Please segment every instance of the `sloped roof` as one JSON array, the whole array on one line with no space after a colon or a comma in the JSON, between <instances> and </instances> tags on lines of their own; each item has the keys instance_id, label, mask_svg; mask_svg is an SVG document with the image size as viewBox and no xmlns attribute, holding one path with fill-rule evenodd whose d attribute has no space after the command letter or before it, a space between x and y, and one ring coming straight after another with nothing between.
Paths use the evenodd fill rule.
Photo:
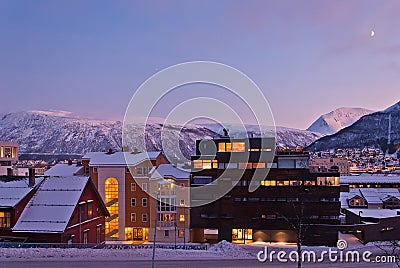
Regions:
<instances>
[{"instance_id":1,"label":"sloped roof","mask_svg":"<svg viewBox=\"0 0 400 268\"><path fill-rule=\"evenodd\" d=\"M381 219L384 218L396 217L400 217L400 216L398 213L399 210L385 209L346 209L356 215L361 215L362 218L366 217L373 218ZM359 214L360 212L361 210L361 214Z\"/></svg>"},{"instance_id":2,"label":"sloped roof","mask_svg":"<svg viewBox=\"0 0 400 268\"><path fill-rule=\"evenodd\" d=\"M48 170L44 172L44 175L47 176L73 176L78 175L83 172L84 167L82 166L64 164L56 164Z\"/></svg>"},{"instance_id":3,"label":"sloped roof","mask_svg":"<svg viewBox=\"0 0 400 268\"><path fill-rule=\"evenodd\" d=\"M360 188L360 192L361 192L363 197L364 197L368 204L382 204L382 201L380 195L376 190L377 189L371 188Z\"/></svg>"},{"instance_id":4,"label":"sloped roof","mask_svg":"<svg viewBox=\"0 0 400 268\"><path fill-rule=\"evenodd\" d=\"M15 180L6 182L0 180L0 207L13 207L17 205L20 201L34 189L34 187L29 187L28 184L29 178L25 178L23 179ZM35 180L35 187L43 181L43 177L36 177Z\"/></svg>"},{"instance_id":5,"label":"sloped roof","mask_svg":"<svg viewBox=\"0 0 400 268\"><path fill-rule=\"evenodd\" d=\"M131 166L139 164L146 160L156 160L160 153L161 152L156 151L152 152L143 152L134 154L129 152L117 152L110 154L102 152L90 152L83 156L83 159L90 159L89 166L102 166L109 165L124 166L128 165Z\"/></svg>"},{"instance_id":6,"label":"sloped roof","mask_svg":"<svg viewBox=\"0 0 400 268\"><path fill-rule=\"evenodd\" d=\"M158 179L163 178L167 176L169 177L173 177L175 179L189 179L190 175L190 170L186 171L176 167L174 165L170 164L160 164L157 168L153 173L151 177L151 179Z\"/></svg>"},{"instance_id":7,"label":"sloped roof","mask_svg":"<svg viewBox=\"0 0 400 268\"><path fill-rule=\"evenodd\" d=\"M27 205L13 229L16 232L31 232L54 233L59 233L64 232L76 206L77 205L87 183L88 183L89 177L69 176L67 177L50 177L46 179L39 188L36 194Z\"/></svg>"}]
</instances>

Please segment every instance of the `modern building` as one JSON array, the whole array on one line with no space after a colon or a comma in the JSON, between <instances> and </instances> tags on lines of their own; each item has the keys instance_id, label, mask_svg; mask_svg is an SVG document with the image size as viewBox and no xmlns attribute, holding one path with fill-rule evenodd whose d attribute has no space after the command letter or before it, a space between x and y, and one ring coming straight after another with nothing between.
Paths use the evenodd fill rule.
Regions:
<instances>
[{"instance_id":1,"label":"modern building","mask_svg":"<svg viewBox=\"0 0 400 268\"><path fill-rule=\"evenodd\" d=\"M326 172L336 170L334 171L339 171L339 172L341 176L345 176L349 175L350 167L349 161L347 159L337 158L312 158L309 163L310 171L313 172Z\"/></svg>"},{"instance_id":2,"label":"modern building","mask_svg":"<svg viewBox=\"0 0 400 268\"><path fill-rule=\"evenodd\" d=\"M182 168L179 168L172 164L160 164L152 173L150 180L150 183L156 183L158 202L153 198L150 199L150 220L149 241L153 241L154 230L156 230L156 241L174 243L174 242L181 243L189 242L190 234L190 226L189 209L187 205L189 201L189 188L190 169L186 170ZM154 220L157 214L157 221Z\"/></svg>"},{"instance_id":3,"label":"modern building","mask_svg":"<svg viewBox=\"0 0 400 268\"><path fill-rule=\"evenodd\" d=\"M10 175L12 174L12 170L13 164L15 164L18 160L18 144L13 142L0 142L0 176Z\"/></svg>"},{"instance_id":4,"label":"modern building","mask_svg":"<svg viewBox=\"0 0 400 268\"><path fill-rule=\"evenodd\" d=\"M105 226L106 240L146 241L149 239L150 217L150 210L149 208L150 196L148 192L149 188L149 173L154 167L167 162L164 156L159 152L114 152L110 150L107 152L91 152L82 157L82 164L89 174L105 203L110 215L106 220Z\"/></svg>"},{"instance_id":5,"label":"modern building","mask_svg":"<svg viewBox=\"0 0 400 268\"><path fill-rule=\"evenodd\" d=\"M218 233L218 239L243 243L247 241L286 242L296 242L300 236L303 244L314 245L335 245L338 238L337 226L339 222L340 206L340 188L338 172L310 172L308 164L309 158L308 152L302 151L286 151L278 152L273 156L274 139L262 138L234 139L225 136L225 138L196 142L196 156L192 157L191 187L200 187L210 183L220 187L225 183L233 185L232 189L219 199L208 204L190 208L190 225L192 229L191 241L196 242L205 242L204 229L216 229ZM192 203L204 197L191 194L190 198ZM255 183L260 186L250 193L248 188ZM270 167L269 173L263 172ZM263 156L261 152L270 153Z\"/></svg>"}]
</instances>

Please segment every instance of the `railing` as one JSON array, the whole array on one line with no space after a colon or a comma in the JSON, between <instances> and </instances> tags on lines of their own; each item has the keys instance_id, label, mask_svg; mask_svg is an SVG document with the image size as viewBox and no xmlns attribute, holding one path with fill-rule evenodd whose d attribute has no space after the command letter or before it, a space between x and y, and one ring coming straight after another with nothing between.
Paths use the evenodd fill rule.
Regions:
<instances>
[{"instance_id":1,"label":"railing","mask_svg":"<svg viewBox=\"0 0 400 268\"><path fill-rule=\"evenodd\" d=\"M176 225L176 221L159 221L157 224L157 226L161 228L170 227L175 227Z\"/></svg>"},{"instance_id":2,"label":"railing","mask_svg":"<svg viewBox=\"0 0 400 268\"><path fill-rule=\"evenodd\" d=\"M5 242L0 243L0 248L82 248L105 249L152 249L154 245L150 244L91 244L68 244L46 243L21 243ZM194 245L186 245L162 244L156 244L156 248L169 249L195 250L207 250L209 245L208 244Z\"/></svg>"},{"instance_id":3,"label":"railing","mask_svg":"<svg viewBox=\"0 0 400 268\"><path fill-rule=\"evenodd\" d=\"M107 239L108 238L112 238L110 237L117 233L119 232L117 231L119 230L115 229L106 234Z\"/></svg>"}]
</instances>

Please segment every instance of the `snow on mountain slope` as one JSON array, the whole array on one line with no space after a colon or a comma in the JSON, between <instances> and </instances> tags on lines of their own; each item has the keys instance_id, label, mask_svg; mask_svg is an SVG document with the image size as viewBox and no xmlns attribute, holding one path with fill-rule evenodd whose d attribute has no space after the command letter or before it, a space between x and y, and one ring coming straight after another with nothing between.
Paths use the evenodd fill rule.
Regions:
<instances>
[{"instance_id":1,"label":"snow on mountain slope","mask_svg":"<svg viewBox=\"0 0 400 268\"><path fill-rule=\"evenodd\" d=\"M329 135L335 133L340 130L346 127L351 125L363 116L369 114L373 113L374 111L362 108L352 108L342 107L321 116L310 126L307 130L321 133Z\"/></svg>"},{"instance_id":2,"label":"snow on mountain slope","mask_svg":"<svg viewBox=\"0 0 400 268\"><path fill-rule=\"evenodd\" d=\"M82 119L64 111L24 111L5 114L0 114L0 141L13 141L19 144L20 153L74 154L81 155L93 151L106 151L110 148L121 151L122 145L122 121L113 121ZM180 125L164 125L157 120L153 120L147 126L147 131L145 135L146 148L142 148L139 142L139 137L143 137L139 126L133 124L127 126L131 134L125 141L131 150L135 147L140 150L161 150L161 128L166 128L166 137L164 147L168 151L173 151L177 146L170 141L174 139L179 141L179 147L183 155L188 158L195 153L195 141L199 139L208 139L220 137L221 127L217 125L213 127L198 125L186 125L182 130ZM320 134L302 130L277 127L277 146L282 147L288 146L293 147L297 145L306 146L322 136ZM246 137L247 133L229 133L235 137Z\"/></svg>"},{"instance_id":3,"label":"snow on mountain slope","mask_svg":"<svg viewBox=\"0 0 400 268\"><path fill-rule=\"evenodd\" d=\"M400 101L385 110L366 115L362 117L353 124L343 129L332 135L326 136L316 141L309 146L308 149L314 151L319 151L340 148L362 148L365 146L371 146L382 149L385 152L387 148L394 149L400 142ZM390 144L388 147L388 143L389 129L390 131Z\"/></svg>"}]
</instances>

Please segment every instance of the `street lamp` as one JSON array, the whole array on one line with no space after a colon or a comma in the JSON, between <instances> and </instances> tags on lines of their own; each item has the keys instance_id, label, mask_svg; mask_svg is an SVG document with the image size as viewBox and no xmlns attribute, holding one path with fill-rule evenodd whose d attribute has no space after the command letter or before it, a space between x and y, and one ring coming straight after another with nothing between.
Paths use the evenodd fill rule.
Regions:
<instances>
[{"instance_id":1,"label":"street lamp","mask_svg":"<svg viewBox=\"0 0 400 268\"><path fill-rule=\"evenodd\" d=\"M361 214L363 214L363 211L360 210L358 213L359 219L359 223L361 223Z\"/></svg>"},{"instance_id":2,"label":"street lamp","mask_svg":"<svg viewBox=\"0 0 400 268\"><path fill-rule=\"evenodd\" d=\"M155 214L155 222L154 229L153 244L152 261L152 268L154 268L155 251L156 241L156 237L158 218L157 209L158 205L159 193L157 190L155 193L156 197Z\"/></svg>"}]
</instances>

